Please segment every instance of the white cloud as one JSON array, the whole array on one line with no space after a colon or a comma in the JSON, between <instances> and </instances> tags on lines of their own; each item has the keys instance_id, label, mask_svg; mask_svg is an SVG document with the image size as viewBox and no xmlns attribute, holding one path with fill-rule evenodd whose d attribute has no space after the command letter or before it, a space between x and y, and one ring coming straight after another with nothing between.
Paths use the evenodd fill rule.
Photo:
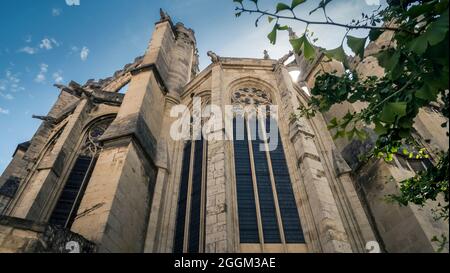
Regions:
<instances>
[{"instance_id":1,"label":"white cloud","mask_svg":"<svg viewBox=\"0 0 450 273\"><path fill-rule=\"evenodd\" d=\"M62 11L62 10L57 8L53 8L52 11L52 16L55 16L56 17L61 15Z\"/></svg>"},{"instance_id":2,"label":"white cloud","mask_svg":"<svg viewBox=\"0 0 450 273\"><path fill-rule=\"evenodd\" d=\"M13 99L13 97L10 93L14 93L25 90L25 88L20 85L21 80L20 79L18 74L13 74L10 70L6 70L5 74L5 78L0 78L0 91L4 91L0 92L0 96L6 99ZM9 93L4 93L7 92Z\"/></svg>"},{"instance_id":3,"label":"white cloud","mask_svg":"<svg viewBox=\"0 0 450 273\"><path fill-rule=\"evenodd\" d=\"M41 42L39 46L42 49L50 50L53 49L54 46L58 47L59 45L59 44L54 38L48 39L50 38L44 38Z\"/></svg>"},{"instance_id":4,"label":"white cloud","mask_svg":"<svg viewBox=\"0 0 450 273\"><path fill-rule=\"evenodd\" d=\"M372 5L380 5L380 0L366 0L367 5L371 6Z\"/></svg>"},{"instance_id":5,"label":"white cloud","mask_svg":"<svg viewBox=\"0 0 450 273\"><path fill-rule=\"evenodd\" d=\"M27 53L27 54L31 55L36 54L37 50L38 49L31 47L28 46L24 47L20 49L19 48L19 52Z\"/></svg>"},{"instance_id":6,"label":"white cloud","mask_svg":"<svg viewBox=\"0 0 450 273\"><path fill-rule=\"evenodd\" d=\"M65 0L66 4L69 6L79 6L80 4L80 0Z\"/></svg>"},{"instance_id":7,"label":"white cloud","mask_svg":"<svg viewBox=\"0 0 450 273\"><path fill-rule=\"evenodd\" d=\"M14 84L18 84L20 81L20 80L17 75L13 75L11 71L9 70L7 70L6 73L6 78L10 83Z\"/></svg>"},{"instance_id":8,"label":"white cloud","mask_svg":"<svg viewBox=\"0 0 450 273\"><path fill-rule=\"evenodd\" d=\"M86 61L90 52L90 50L86 47L84 46L81 51L80 56L82 61Z\"/></svg>"},{"instance_id":9,"label":"white cloud","mask_svg":"<svg viewBox=\"0 0 450 273\"><path fill-rule=\"evenodd\" d=\"M57 83L62 83L63 81L62 73L63 72L59 71L54 73L53 74L52 76L56 84Z\"/></svg>"},{"instance_id":10,"label":"white cloud","mask_svg":"<svg viewBox=\"0 0 450 273\"><path fill-rule=\"evenodd\" d=\"M0 107L0 114L4 114L7 115L11 112L9 110L5 109L4 109Z\"/></svg>"},{"instance_id":11,"label":"white cloud","mask_svg":"<svg viewBox=\"0 0 450 273\"><path fill-rule=\"evenodd\" d=\"M40 71L38 75L36 76L35 81L36 82L40 83L44 83L46 79L46 75L48 71L48 65L44 63L43 62L40 66Z\"/></svg>"},{"instance_id":12,"label":"white cloud","mask_svg":"<svg viewBox=\"0 0 450 273\"><path fill-rule=\"evenodd\" d=\"M10 94L5 94L1 92L0 93L0 97L1 97L8 100L12 100L15 98Z\"/></svg>"}]
</instances>

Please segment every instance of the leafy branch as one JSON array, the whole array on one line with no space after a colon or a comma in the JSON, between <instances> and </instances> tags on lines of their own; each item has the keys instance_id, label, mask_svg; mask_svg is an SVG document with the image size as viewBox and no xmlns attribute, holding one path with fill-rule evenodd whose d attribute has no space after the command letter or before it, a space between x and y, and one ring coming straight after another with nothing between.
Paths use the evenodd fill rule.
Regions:
<instances>
[{"instance_id":1,"label":"leafy branch","mask_svg":"<svg viewBox=\"0 0 450 273\"><path fill-rule=\"evenodd\" d=\"M359 124L374 125L373 131L377 136L375 148L369 153L390 162L401 149L408 158L431 158L426 150L418 145L414 135L414 122L420 110L433 104L440 105L439 112L447 121L441 126L446 128L449 116L449 34L449 0L388 0L386 6L380 7L371 14L362 14L362 18L352 20L350 24L336 22L328 16L327 10L333 0L322 0L309 14L322 10L324 18L323 22L297 16L296 10L308 0L292 0L291 4L278 3L273 12L261 9L257 0L234 0L238 17L244 14L257 14L256 26L262 18L267 17L269 23L276 22L268 37L272 45L276 43L278 31L290 30L289 26L280 24L281 20L306 23L303 33L298 39L290 35L290 41L295 53L303 56L308 60L314 60L317 54L317 48L309 41L312 36L308 30L310 25L327 25L345 28L346 32L339 48L319 50L326 55L325 61L335 60L341 62L347 70L341 76L334 72L321 72L316 75L315 82L308 105L300 107L293 117L304 116L311 119L317 112L328 112L333 105L345 102L365 102L368 106L359 113L349 113L341 119L333 119L329 125L329 130L336 130L335 138L346 137L350 139L355 137L362 138L366 137L365 131L360 129ZM448 198L449 160L447 151L433 159L435 165L417 176L401 183L401 194L392 199L403 205L412 203L423 206L427 200L434 200L442 194L447 204L442 206L438 214L442 218L448 218ZM373 55L385 72L384 77L368 77L362 80L357 70L348 63L349 58L346 54L343 47L346 40L348 46L361 61L367 56L365 51L367 42L376 42L385 31L392 31L392 37L387 46L382 47L379 52ZM366 29L370 31L367 37L353 37L348 34L355 29ZM405 145L412 146L420 152L415 153L408 150ZM254 3L254 8L248 8L246 1Z\"/></svg>"}]
</instances>

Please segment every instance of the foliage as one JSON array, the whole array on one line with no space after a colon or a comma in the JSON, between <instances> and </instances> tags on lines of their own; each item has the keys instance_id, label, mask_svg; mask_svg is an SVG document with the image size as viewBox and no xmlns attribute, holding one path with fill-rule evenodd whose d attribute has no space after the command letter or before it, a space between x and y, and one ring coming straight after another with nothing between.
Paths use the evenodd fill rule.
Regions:
<instances>
[{"instance_id":1,"label":"foliage","mask_svg":"<svg viewBox=\"0 0 450 273\"><path fill-rule=\"evenodd\" d=\"M420 109L428 106L432 103L441 102L444 106L440 112L444 117L449 118L448 102L449 98L449 39L448 35L449 11L449 0L388 0L386 6L381 6L370 14L362 14L361 18L353 20L347 24L337 23L327 16L327 9L332 8L332 0L322 0L310 13L323 11L324 21L314 21L297 16L296 12L306 1L293 0L291 4L278 3L274 12L261 10L257 0L234 0L239 17L242 13L257 14L256 26L261 18L267 17L269 22L275 25L268 37L271 43L276 44L277 32L289 29L287 25L281 25L282 21L296 21L305 23L305 30L300 37L290 40L296 54L302 54L308 59L314 59L316 55L313 44L316 40L307 28L311 25L330 25L345 28L347 32L340 46L334 49L324 49L323 54L329 58L342 62L347 71L342 75L335 72L317 75L315 86L311 91L312 95L309 105L298 110L300 114L310 118L318 112L327 112L333 105L345 102L364 102L369 106L358 113L348 113L343 119L333 119L329 125L329 129L335 129L336 133L335 137L364 138L366 133L358 128L358 124L374 125L374 130L378 136L372 155L391 162L395 154L402 150L411 157L418 158L429 157L427 152L414 153L403 149L405 143L413 143L413 126ZM401 196L390 196L404 206L410 203L424 205L427 200L436 200L439 195L443 195L447 204L442 206L439 215L447 220L449 211L448 200L448 150L442 157L434 159L438 164L424 173L401 183ZM385 32L393 32L391 44L383 49L375 56L380 64L385 70L385 75L380 78L376 77L360 78L357 72L349 68L348 57L344 50L344 42L355 54L355 58L363 59L367 43L375 41ZM354 37L349 34L356 29L365 29L370 31L367 37ZM247 1L253 2L254 8L247 8Z\"/></svg>"}]
</instances>

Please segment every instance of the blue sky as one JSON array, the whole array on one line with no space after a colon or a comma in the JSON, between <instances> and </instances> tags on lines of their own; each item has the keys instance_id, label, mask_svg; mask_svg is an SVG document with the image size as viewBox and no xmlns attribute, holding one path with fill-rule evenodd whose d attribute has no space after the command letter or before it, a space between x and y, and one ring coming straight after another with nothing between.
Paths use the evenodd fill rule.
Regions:
<instances>
[{"instance_id":1,"label":"blue sky","mask_svg":"<svg viewBox=\"0 0 450 273\"><path fill-rule=\"evenodd\" d=\"M262 50L267 49L272 58L279 58L290 49L286 34L280 35L276 46L270 45L266 37L272 27L265 21L256 29L253 16L244 15L235 19L233 0L80 0L80 6L68 6L65 0L1 0L0 19L0 126L2 131L0 145L0 174L9 162L17 144L31 139L41 121L31 119L32 114L45 116L60 92L52 86L55 82L66 84L72 80L83 83L89 79L97 79L111 76L114 72L144 53L151 35L155 21L159 20L159 7L165 9L176 23L180 21L195 30L200 54L201 69L210 64L205 52L212 50L219 55L237 57L263 57ZM347 22L376 7L367 5L379 0L336 0L330 7L329 16L340 22ZM319 38L318 45L329 48L335 48L341 41L345 30L337 28L320 26L311 28ZM305 14L319 1L309 0L301 13ZM272 8L278 1L260 0L262 7ZM301 24L294 24L294 30L300 33L305 26Z\"/></svg>"}]
</instances>

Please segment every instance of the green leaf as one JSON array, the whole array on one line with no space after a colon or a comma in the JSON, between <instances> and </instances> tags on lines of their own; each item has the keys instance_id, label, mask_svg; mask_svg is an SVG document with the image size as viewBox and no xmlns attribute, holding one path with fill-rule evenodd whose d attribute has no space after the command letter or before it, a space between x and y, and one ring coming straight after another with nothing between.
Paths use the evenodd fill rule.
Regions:
<instances>
[{"instance_id":1,"label":"green leaf","mask_svg":"<svg viewBox=\"0 0 450 273\"><path fill-rule=\"evenodd\" d=\"M310 60L315 58L316 55L314 47L310 43L305 35L302 36L302 37L295 39L290 40L290 42L296 54L302 54L305 58Z\"/></svg>"},{"instance_id":2,"label":"green leaf","mask_svg":"<svg viewBox=\"0 0 450 273\"><path fill-rule=\"evenodd\" d=\"M376 29L372 29L369 33L369 37L370 41L375 41L379 38L382 33L383 35L383 31Z\"/></svg>"},{"instance_id":3,"label":"green leaf","mask_svg":"<svg viewBox=\"0 0 450 273\"><path fill-rule=\"evenodd\" d=\"M445 38L447 33L448 33L449 27L449 22L448 9L447 12L443 13L435 22L431 23L429 27L426 32L427 37L429 44L433 46L439 43Z\"/></svg>"},{"instance_id":4,"label":"green leaf","mask_svg":"<svg viewBox=\"0 0 450 273\"><path fill-rule=\"evenodd\" d=\"M293 9L297 7L299 5L305 2L307 0L293 0L291 5L291 9Z\"/></svg>"},{"instance_id":5,"label":"green leaf","mask_svg":"<svg viewBox=\"0 0 450 273\"><path fill-rule=\"evenodd\" d=\"M232 1L238 3L242 5L243 0L234 0Z\"/></svg>"},{"instance_id":6,"label":"green leaf","mask_svg":"<svg viewBox=\"0 0 450 273\"><path fill-rule=\"evenodd\" d=\"M273 20L275 20L275 18L268 16L268 19L269 23L272 23Z\"/></svg>"},{"instance_id":7,"label":"green leaf","mask_svg":"<svg viewBox=\"0 0 450 273\"><path fill-rule=\"evenodd\" d=\"M347 39L347 43L354 53L361 58L361 61L364 57L365 45L366 45L367 37L365 38L359 38L351 36L348 36Z\"/></svg>"},{"instance_id":8,"label":"green leaf","mask_svg":"<svg viewBox=\"0 0 450 273\"><path fill-rule=\"evenodd\" d=\"M412 40L407 46L410 50L410 51L414 52L419 55L422 55L426 50L428 46L428 43L427 38L425 34L422 35Z\"/></svg>"},{"instance_id":9,"label":"green leaf","mask_svg":"<svg viewBox=\"0 0 450 273\"><path fill-rule=\"evenodd\" d=\"M315 50L313 46L310 43L306 37L307 36L302 36L304 37L303 46L303 51L305 58L310 60L314 59L316 54L315 55Z\"/></svg>"},{"instance_id":10,"label":"green leaf","mask_svg":"<svg viewBox=\"0 0 450 273\"><path fill-rule=\"evenodd\" d=\"M406 12L409 17L412 18L412 19L429 12L434 8L435 4L435 3L425 3L421 5L417 5L413 6Z\"/></svg>"},{"instance_id":11,"label":"green leaf","mask_svg":"<svg viewBox=\"0 0 450 273\"><path fill-rule=\"evenodd\" d=\"M421 56L427 49L429 45L433 46L438 44L446 38L448 31L449 27L449 23L448 10L442 14L436 21L431 23L426 31L421 35L413 40L408 44L408 48L412 51Z\"/></svg>"},{"instance_id":12,"label":"green leaf","mask_svg":"<svg viewBox=\"0 0 450 273\"><path fill-rule=\"evenodd\" d=\"M380 65L388 71L391 71L398 65L400 58L401 53L398 51L390 50L386 50L377 54L377 58L379 62Z\"/></svg>"},{"instance_id":13,"label":"green leaf","mask_svg":"<svg viewBox=\"0 0 450 273\"><path fill-rule=\"evenodd\" d=\"M276 7L276 13L277 13L284 10L290 10L290 7L286 4L282 3L278 3Z\"/></svg>"},{"instance_id":14,"label":"green leaf","mask_svg":"<svg viewBox=\"0 0 450 273\"><path fill-rule=\"evenodd\" d=\"M380 114L380 120L387 123L393 123L397 117L402 117L406 115L407 102L396 102L394 103L389 103L385 105L381 113Z\"/></svg>"},{"instance_id":15,"label":"green leaf","mask_svg":"<svg viewBox=\"0 0 450 273\"><path fill-rule=\"evenodd\" d=\"M329 126L328 124L328 129L330 130L336 128L338 126L338 122L336 117L331 120Z\"/></svg>"},{"instance_id":16,"label":"green leaf","mask_svg":"<svg viewBox=\"0 0 450 273\"><path fill-rule=\"evenodd\" d=\"M329 50L325 51L325 55L330 58L334 59L343 63L346 63L347 61L347 57L344 50L342 46L339 47L331 50Z\"/></svg>"},{"instance_id":17,"label":"green leaf","mask_svg":"<svg viewBox=\"0 0 450 273\"><path fill-rule=\"evenodd\" d=\"M289 29L289 27L285 25L286 26L280 26L279 25L278 30L283 31L285 31Z\"/></svg>"},{"instance_id":18,"label":"green leaf","mask_svg":"<svg viewBox=\"0 0 450 273\"><path fill-rule=\"evenodd\" d=\"M379 122L375 122L375 126L374 131L379 135L383 135L387 133L389 131Z\"/></svg>"},{"instance_id":19,"label":"green leaf","mask_svg":"<svg viewBox=\"0 0 450 273\"><path fill-rule=\"evenodd\" d=\"M297 54L301 54L303 42L303 37L302 37L295 39L291 39L290 42L293 48L295 53Z\"/></svg>"},{"instance_id":20,"label":"green leaf","mask_svg":"<svg viewBox=\"0 0 450 273\"><path fill-rule=\"evenodd\" d=\"M415 96L418 98L428 101L432 101L436 100L438 94L438 90L430 87L426 82L416 93Z\"/></svg>"},{"instance_id":21,"label":"green leaf","mask_svg":"<svg viewBox=\"0 0 450 273\"><path fill-rule=\"evenodd\" d=\"M268 34L268 39L269 39L271 44L276 44L277 35L277 31L279 26L280 25L276 24L273 29L271 33Z\"/></svg>"}]
</instances>

